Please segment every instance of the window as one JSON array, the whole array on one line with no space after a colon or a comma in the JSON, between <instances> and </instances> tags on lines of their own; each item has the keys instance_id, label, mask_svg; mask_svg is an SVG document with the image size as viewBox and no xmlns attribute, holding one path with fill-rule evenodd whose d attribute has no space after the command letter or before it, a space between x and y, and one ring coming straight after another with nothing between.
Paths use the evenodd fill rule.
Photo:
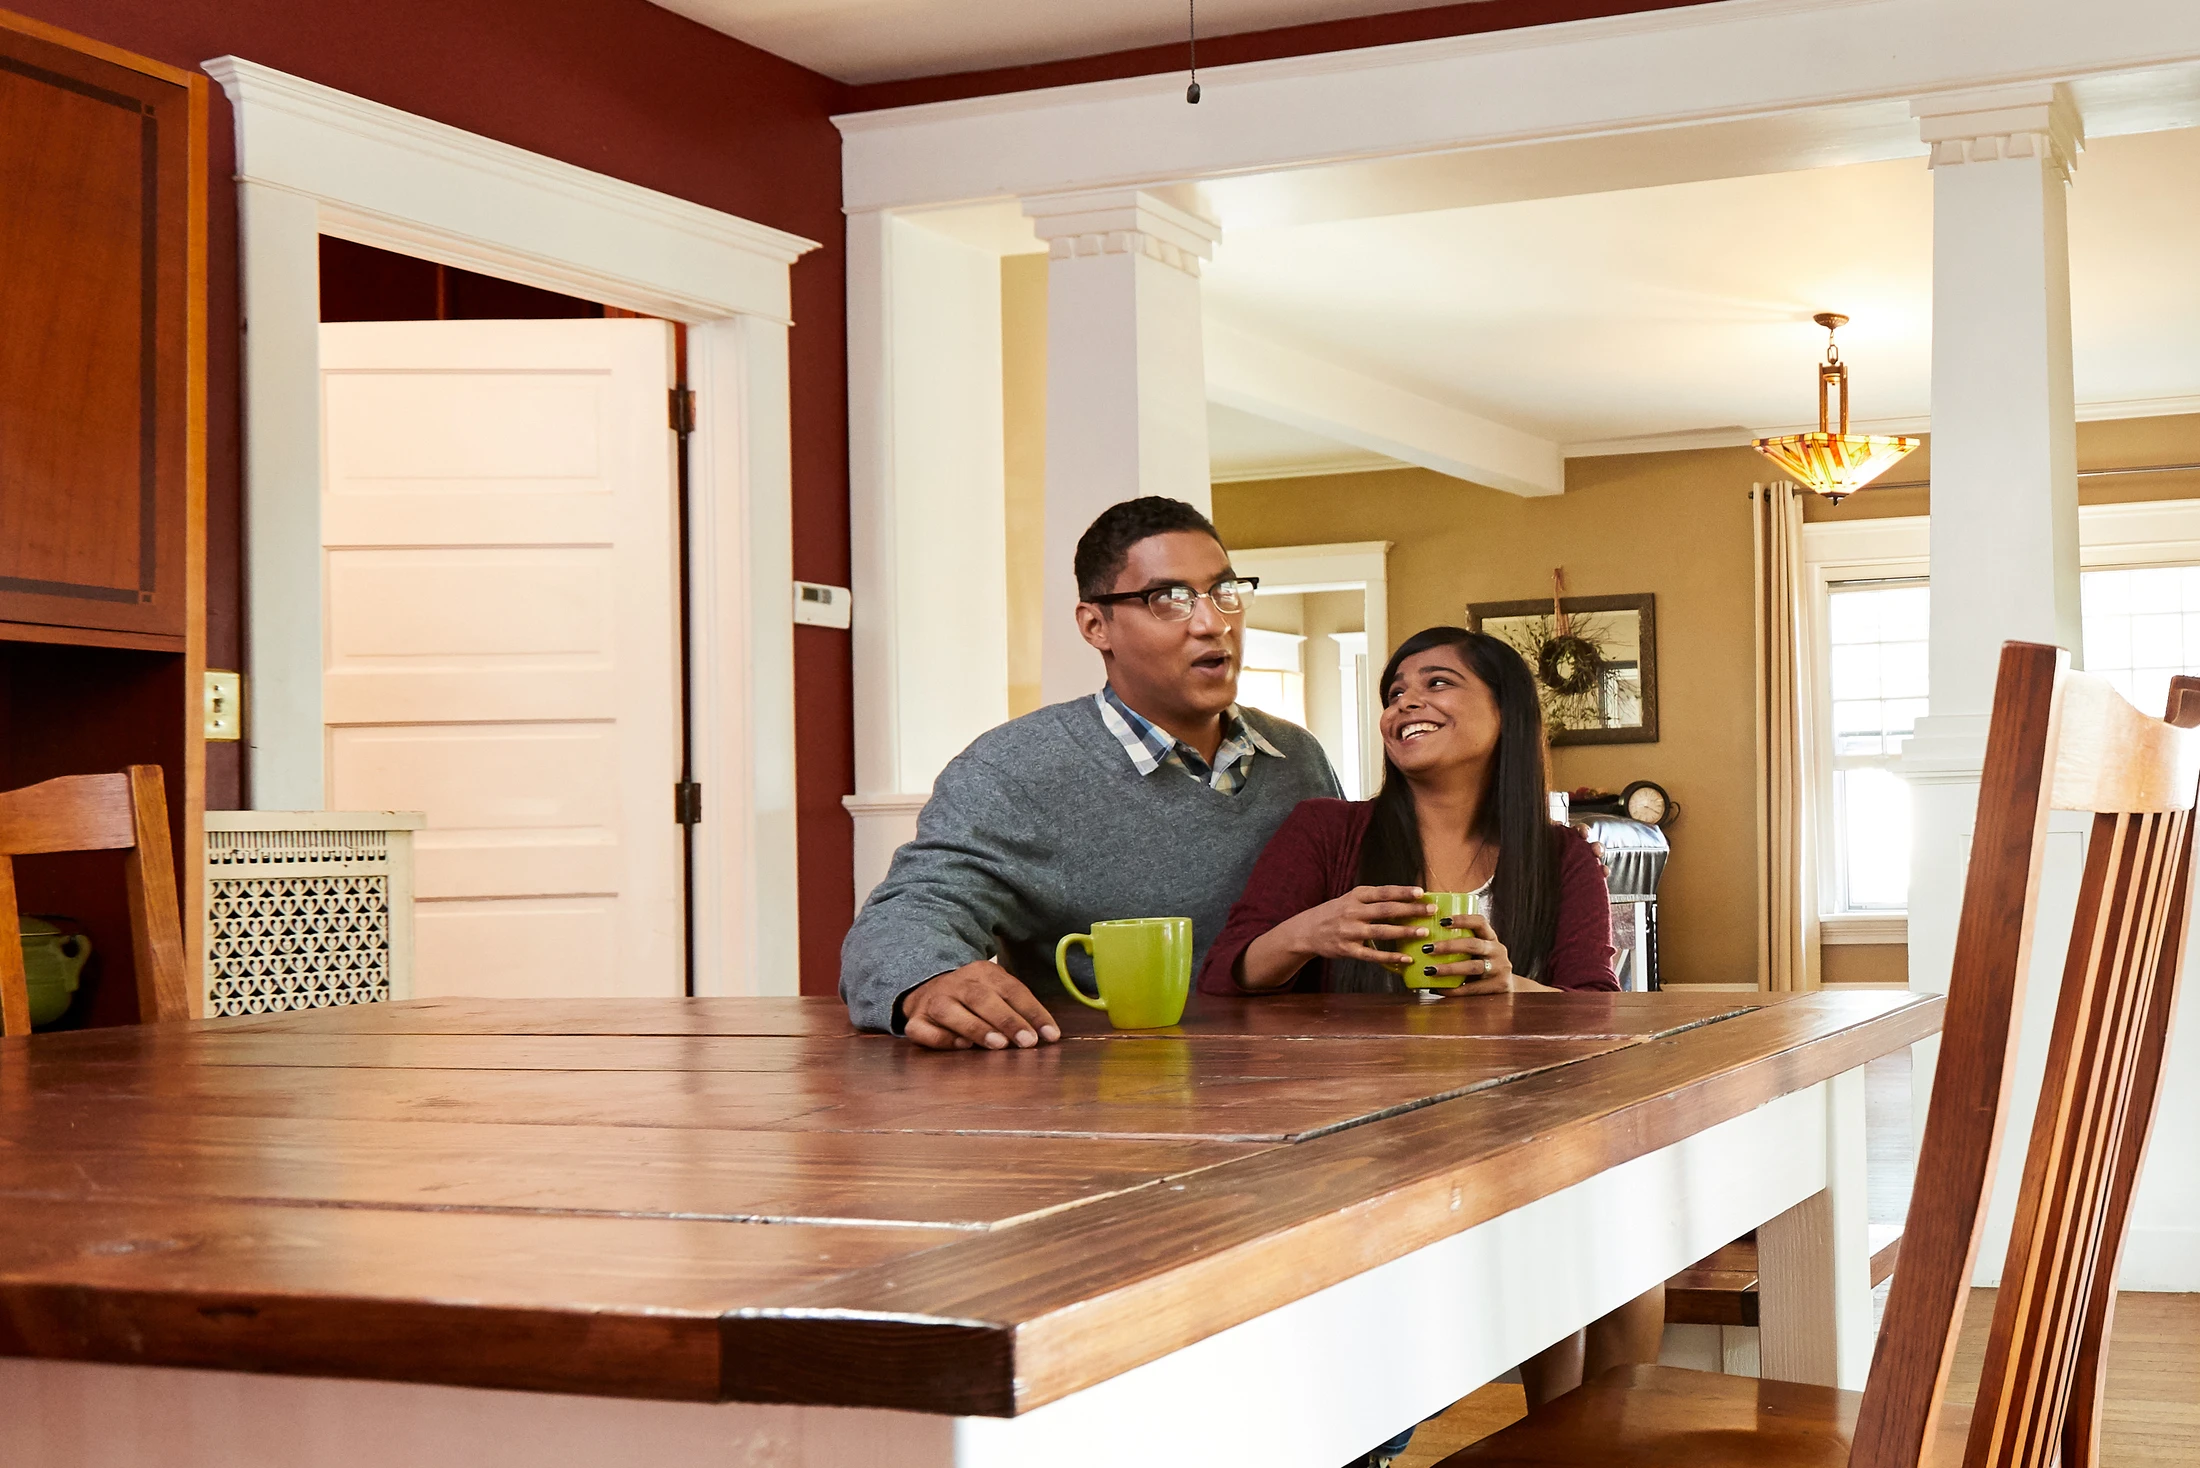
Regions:
<instances>
[{"instance_id":1,"label":"window","mask_svg":"<svg viewBox=\"0 0 2200 1468\"><path fill-rule=\"evenodd\" d=\"M1810 596L1804 613L1814 657L1808 706L1819 742L1808 752L1823 937L1829 943L1903 942L1909 851L1909 801L1897 760L1929 696L1926 644L1929 603L1926 521L1904 517L1806 524L1802 547ZM2165 501L2079 507L2083 667L2108 679L2137 709L2160 715L2172 675L2200 673L2200 501Z\"/></svg>"},{"instance_id":2,"label":"window","mask_svg":"<svg viewBox=\"0 0 2200 1468\"><path fill-rule=\"evenodd\" d=\"M1307 721L1302 655L1305 639L1300 635L1248 627L1244 632L1243 650L1244 664L1239 675L1238 701L1304 727Z\"/></svg>"},{"instance_id":3,"label":"window","mask_svg":"<svg viewBox=\"0 0 2200 1468\"><path fill-rule=\"evenodd\" d=\"M2157 715L2165 707L2169 680L2174 675L2200 671L2200 565L2094 569L2080 573L2084 666L2105 677L2139 710Z\"/></svg>"},{"instance_id":4,"label":"window","mask_svg":"<svg viewBox=\"0 0 2200 1468\"><path fill-rule=\"evenodd\" d=\"M1897 913L1906 906L1910 840L1909 791L1897 772L1901 751L1928 704L1929 587L1920 580L1829 583L1826 598L1828 719L1830 727L1832 869L1827 891L1834 913Z\"/></svg>"}]
</instances>

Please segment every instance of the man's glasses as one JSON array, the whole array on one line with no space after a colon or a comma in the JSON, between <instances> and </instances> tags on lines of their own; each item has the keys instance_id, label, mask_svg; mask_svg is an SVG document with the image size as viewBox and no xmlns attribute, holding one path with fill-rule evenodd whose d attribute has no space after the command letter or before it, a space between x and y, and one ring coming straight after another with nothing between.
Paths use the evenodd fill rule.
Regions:
<instances>
[{"instance_id":1,"label":"man's glasses","mask_svg":"<svg viewBox=\"0 0 2200 1468\"><path fill-rule=\"evenodd\" d=\"M1192 619L1198 600L1205 598L1220 613L1227 616L1245 612L1259 585L1258 577L1234 577L1217 582L1209 591L1201 592L1182 584L1089 597L1083 600L1096 605L1142 601L1152 615L1163 622L1183 622Z\"/></svg>"}]
</instances>

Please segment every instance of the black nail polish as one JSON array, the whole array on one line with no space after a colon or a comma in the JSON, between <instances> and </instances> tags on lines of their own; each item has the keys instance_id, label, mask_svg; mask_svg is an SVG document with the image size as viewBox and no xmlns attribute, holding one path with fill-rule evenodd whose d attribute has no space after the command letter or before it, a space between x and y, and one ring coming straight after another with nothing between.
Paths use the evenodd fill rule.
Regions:
<instances>
[{"instance_id":1,"label":"black nail polish","mask_svg":"<svg viewBox=\"0 0 2200 1468\"><path fill-rule=\"evenodd\" d=\"M1422 945L1421 950L1423 954L1433 954L1434 948L1433 944Z\"/></svg>"}]
</instances>

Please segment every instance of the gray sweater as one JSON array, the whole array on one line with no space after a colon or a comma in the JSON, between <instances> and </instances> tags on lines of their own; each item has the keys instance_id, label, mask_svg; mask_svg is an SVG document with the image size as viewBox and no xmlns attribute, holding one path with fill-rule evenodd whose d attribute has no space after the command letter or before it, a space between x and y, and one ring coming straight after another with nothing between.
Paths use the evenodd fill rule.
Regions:
<instances>
[{"instance_id":1,"label":"gray sweater","mask_svg":"<svg viewBox=\"0 0 2200 1468\"><path fill-rule=\"evenodd\" d=\"M873 1030L895 1029L895 1002L912 987L973 961L996 957L1050 1006L1076 1003L1062 991L1053 964L1057 939L1108 917L1189 916L1195 933L1194 974L1267 840L1299 801L1341 793L1319 742L1296 725L1248 708L1241 713L1285 758L1256 753L1244 786L1226 796L1168 763L1142 776L1087 697L1042 708L981 735L940 774L918 821L917 837L896 851L887 877L873 890L843 944L840 992L856 1025ZM1073 973L1090 990L1090 968L1081 951L1072 951Z\"/></svg>"}]
</instances>

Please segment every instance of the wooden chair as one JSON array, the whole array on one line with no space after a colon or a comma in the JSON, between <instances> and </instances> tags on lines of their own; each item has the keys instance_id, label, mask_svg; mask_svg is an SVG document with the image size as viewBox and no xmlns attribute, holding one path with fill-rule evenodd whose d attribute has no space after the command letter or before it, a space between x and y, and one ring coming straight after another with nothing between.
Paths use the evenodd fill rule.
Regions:
<instances>
[{"instance_id":1,"label":"wooden chair","mask_svg":"<svg viewBox=\"0 0 2200 1468\"><path fill-rule=\"evenodd\" d=\"M1759 1251L1755 1230L1737 1239L1667 1280L1665 1323L1755 1328L1760 1324ZM1901 1225L1873 1223L1868 1230L1871 1259L1869 1279L1874 1289L1891 1277L1900 1253Z\"/></svg>"},{"instance_id":2,"label":"wooden chair","mask_svg":"<svg viewBox=\"0 0 2200 1468\"><path fill-rule=\"evenodd\" d=\"M134 765L121 773L64 777L0 794L0 1035L13 1036L30 1033L27 981L23 965L12 858L54 852L124 849L128 900L141 1020L162 1021L190 1018L178 905L162 773L158 766Z\"/></svg>"},{"instance_id":3,"label":"wooden chair","mask_svg":"<svg viewBox=\"0 0 2200 1468\"><path fill-rule=\"evenodd\" d=\"M2141 715L2098 678L2065 672L2056 648L2011 642L2003 648L1940 1052L1901 1257L1864 1392L1648 1366L1611 1371L1523 1421L1444 1460L1443 1468L1552 1468L1556 1465L1825 1468L1956 1468L2097 1468L2101 1395L2119 1255L2155 1104L2185 932L2200 751L2200 680L2175 679L2167 723ZM2091 812L2094 818L2039 1103L1976 1404L1967 1425L1941 1422L1942 1400L1962 1320L2011 1080L2049 808Z\"/></svg>"}]
</instances>

